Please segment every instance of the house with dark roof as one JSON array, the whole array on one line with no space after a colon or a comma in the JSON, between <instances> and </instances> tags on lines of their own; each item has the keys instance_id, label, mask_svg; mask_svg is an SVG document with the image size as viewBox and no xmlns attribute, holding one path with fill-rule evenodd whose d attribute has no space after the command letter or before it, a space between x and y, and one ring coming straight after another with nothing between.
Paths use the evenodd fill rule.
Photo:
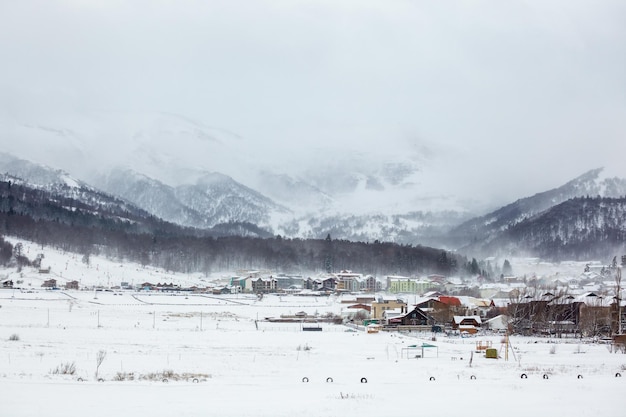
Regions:
<instances>
[{"instance_id":1,"label":"house with dark roof","mask_svg":"<svg viewBox=\"0 0 626 417\"><path fill-rule=\"evenodd\" d=\"M48 288L55 288L57 287L57 283L56 279L51 279L44 281L44 282L41 286L41 287Z\"/></svg>"},{"instance_id":2,"label":"house with dark roof","mask_svg":"<svg viewBox=\"0 0 626 417\"><path fill-rule=\"evenodd\" d=\"M413 309L407 312L391 317L386 318L389 325L416 326L421 326L430 325L434 324L434 320L419 308L415 306Z\"/></svg>"},{"instance_id":3,"label":"house with dark roof","mask_svg":"<svg viewBox=\"0 0 626 417\"><path fill-rule=\"evenodd\" d=\"M79 282L75 280L71 281L68 281L65 285L65 289L69 289L78 290L79 288Z\"/></svg>"}]
</instances>

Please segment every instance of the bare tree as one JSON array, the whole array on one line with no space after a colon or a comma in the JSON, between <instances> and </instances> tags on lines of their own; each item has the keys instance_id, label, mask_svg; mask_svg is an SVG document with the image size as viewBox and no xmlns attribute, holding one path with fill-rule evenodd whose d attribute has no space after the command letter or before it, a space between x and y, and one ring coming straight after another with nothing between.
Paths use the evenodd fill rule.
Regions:
<instances>
[{"instance_id":1,"label":"bare tree","mask_svg":"<svg viewBox=\"0 0 626 417\"><path fill-rule=\"evenodd\" d=\"M596 296L588 296L584 306L582 306L580 314L580 327L582 334L591 337L596 337L610 332L610 310L607 306L603 305L603 301L602 297Z\"/></svg>"},{"instance_id":2,"label":"bare tree","mask_svg":"<svg viewBox=\"0 0 626 417\"><path fill-rule=\"evenodd\" d=\"M102 350L98 351L96 359L96 370L95 375L96 381L98 378L99 368L103 362L106 357L107 353L105 350Z\"/></svg>"},{"instance_id":3,"label":"bare tree","mask_svg":"<svg viewBox=\"0 0 626 417\"><path fill-rule=\"evenodd\" d=\"M577 305L572 302L573 298L569 293L569 288L559 288L555 286L549 292L553 295L547 306L546 316L548 326L551 335L561 338L563 334L575 331L578 319L578 314L576 310Z\"/></svg>"}]
</instances>

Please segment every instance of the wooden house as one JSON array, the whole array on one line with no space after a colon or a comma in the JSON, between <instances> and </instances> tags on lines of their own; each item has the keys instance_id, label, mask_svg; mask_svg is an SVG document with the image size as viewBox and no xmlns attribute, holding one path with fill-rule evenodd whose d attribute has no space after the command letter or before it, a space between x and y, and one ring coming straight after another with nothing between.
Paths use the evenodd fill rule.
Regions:
<instances>
[{"instance_id":1,"label":"wooden house","mask_svg":"<svg viewBox=\"0 0 626 417\"><path fill-rule=\"evenodd\" d=\"M414 326L419 326L432 325L434 321L433 319L420 309L418 307L414 307L412 310L388 319L387 321L389 325Z\"/></svg>"},{"instance_id":2,"label":"wooden house","mask_svg":"<svg viewBox=\"0 0 626 417\"><path fill-rule=\"evenodd\" d=\"M78 290L79 288L79 282L75 280L71 281L70 281L65 284L65 288L68 289Z\"/></svg>"},{"instance_id":3,"label":"wooden house","mask_svg":"<svg viewBox=\"0 0 626 417\"><path fill-rule=\"evenodd\" d=\"M448 297L444 296L436 297L430 296L432 297L426 297L416 300L415 306L427 313L434 318L437 323L446 324L451 322L454 315L464 314L463 313L461 304L458 298L454 297Z\"/></svg>"},{"instance_id":4,"label":"wooden house","mask_svg":"<svg viewBox=\"0 0 626 417\"><path fill-rule=\"evenodd\" d=\"M57 287L57 283L56 279L51 279L44 281L44 282L41 286L45 288L55 288Z\"/></svg>"},{"instance_id":5,"label":"wooden house","mask_svg":"<svg viewBox=\"0 0 626 417\"><path fill-rule=\"evenodd\" d=\"M467 333L474 334L478 332L482 325L482 321L480 316L454 316L452 324L453 329L458 331Z\"/></svg>"}]
</instances>

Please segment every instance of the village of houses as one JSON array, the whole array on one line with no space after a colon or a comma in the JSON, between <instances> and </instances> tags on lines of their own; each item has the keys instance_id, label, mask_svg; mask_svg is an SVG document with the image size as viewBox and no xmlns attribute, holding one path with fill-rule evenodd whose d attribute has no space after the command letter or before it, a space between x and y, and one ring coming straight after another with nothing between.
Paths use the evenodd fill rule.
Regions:
<instances>
[{"instance_id":1,"label":"village of houses","mask_svg":"<svg viewBox=\"0 0 626 417\"><path fill-rule=\"evenodd\" d=\"M106 285L82 285L80 281L57 274L49 267L32 271L30 281L24 278L25 270L18 276L13 273L0 278L0 288L32 292L36 288L48 290L168 293L173 294L201 294L217 297L227 297L233 294L253 294L259 297L290 295L305 297L333 297L342 305L340 317L314 317L303 312L287 317L266 317L270 321L300 321L305 322L330 321L365 327L370 332L387 331L422 331L443 332L465 336L485 331L525 335L607 338L620 333L626 323L626 308L617 293L616 280L602 264L587 265L580 274L556 274L539 277L503 277L497 282L487 282L479 277L464 279L439 275L430 275L417 278L392 275L380 278L351 271L344 271L306 278L300 275L274 274L270 271L241 270L230 276L207 280L201 277L186 285L174 276L171 281L131 283L123 280L117 284L109 277Z\"/></svg>"}]
</instances>

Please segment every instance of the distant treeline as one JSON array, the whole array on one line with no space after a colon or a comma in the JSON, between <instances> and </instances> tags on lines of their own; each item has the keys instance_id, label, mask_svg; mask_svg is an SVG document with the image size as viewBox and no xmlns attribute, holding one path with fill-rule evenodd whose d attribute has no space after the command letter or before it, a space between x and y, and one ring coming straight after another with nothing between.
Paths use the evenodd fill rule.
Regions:
<instances>
[{"instance_id":1,"label":"distant treeline","mask_svg":"<svg viewBox=\"0 0 626 417\"><path fill-rule=\"evenodd\" d=\"M88 263L90 255L100 255L121 261L130 261L185 273L257 268L269 269L278 272L336 272L347 269L373 275L384 274L416 275L430 273L452 275L465 268L468 263L463 257L437 248L380 242L369 243L333 240L329 234L325 239L289 239L278 236L267 238L235 236L220 236L215 232L181 227L163 221L122 202L109 201L104 205L100 199L61 197L56 193L2 180L0 184L0 235L13 236L66 251L84 254L83 260ZM237 225L244 230L254 229L253 225ZM0 246L0 256L5 254Z\"/></svg>"}]
</instances>

